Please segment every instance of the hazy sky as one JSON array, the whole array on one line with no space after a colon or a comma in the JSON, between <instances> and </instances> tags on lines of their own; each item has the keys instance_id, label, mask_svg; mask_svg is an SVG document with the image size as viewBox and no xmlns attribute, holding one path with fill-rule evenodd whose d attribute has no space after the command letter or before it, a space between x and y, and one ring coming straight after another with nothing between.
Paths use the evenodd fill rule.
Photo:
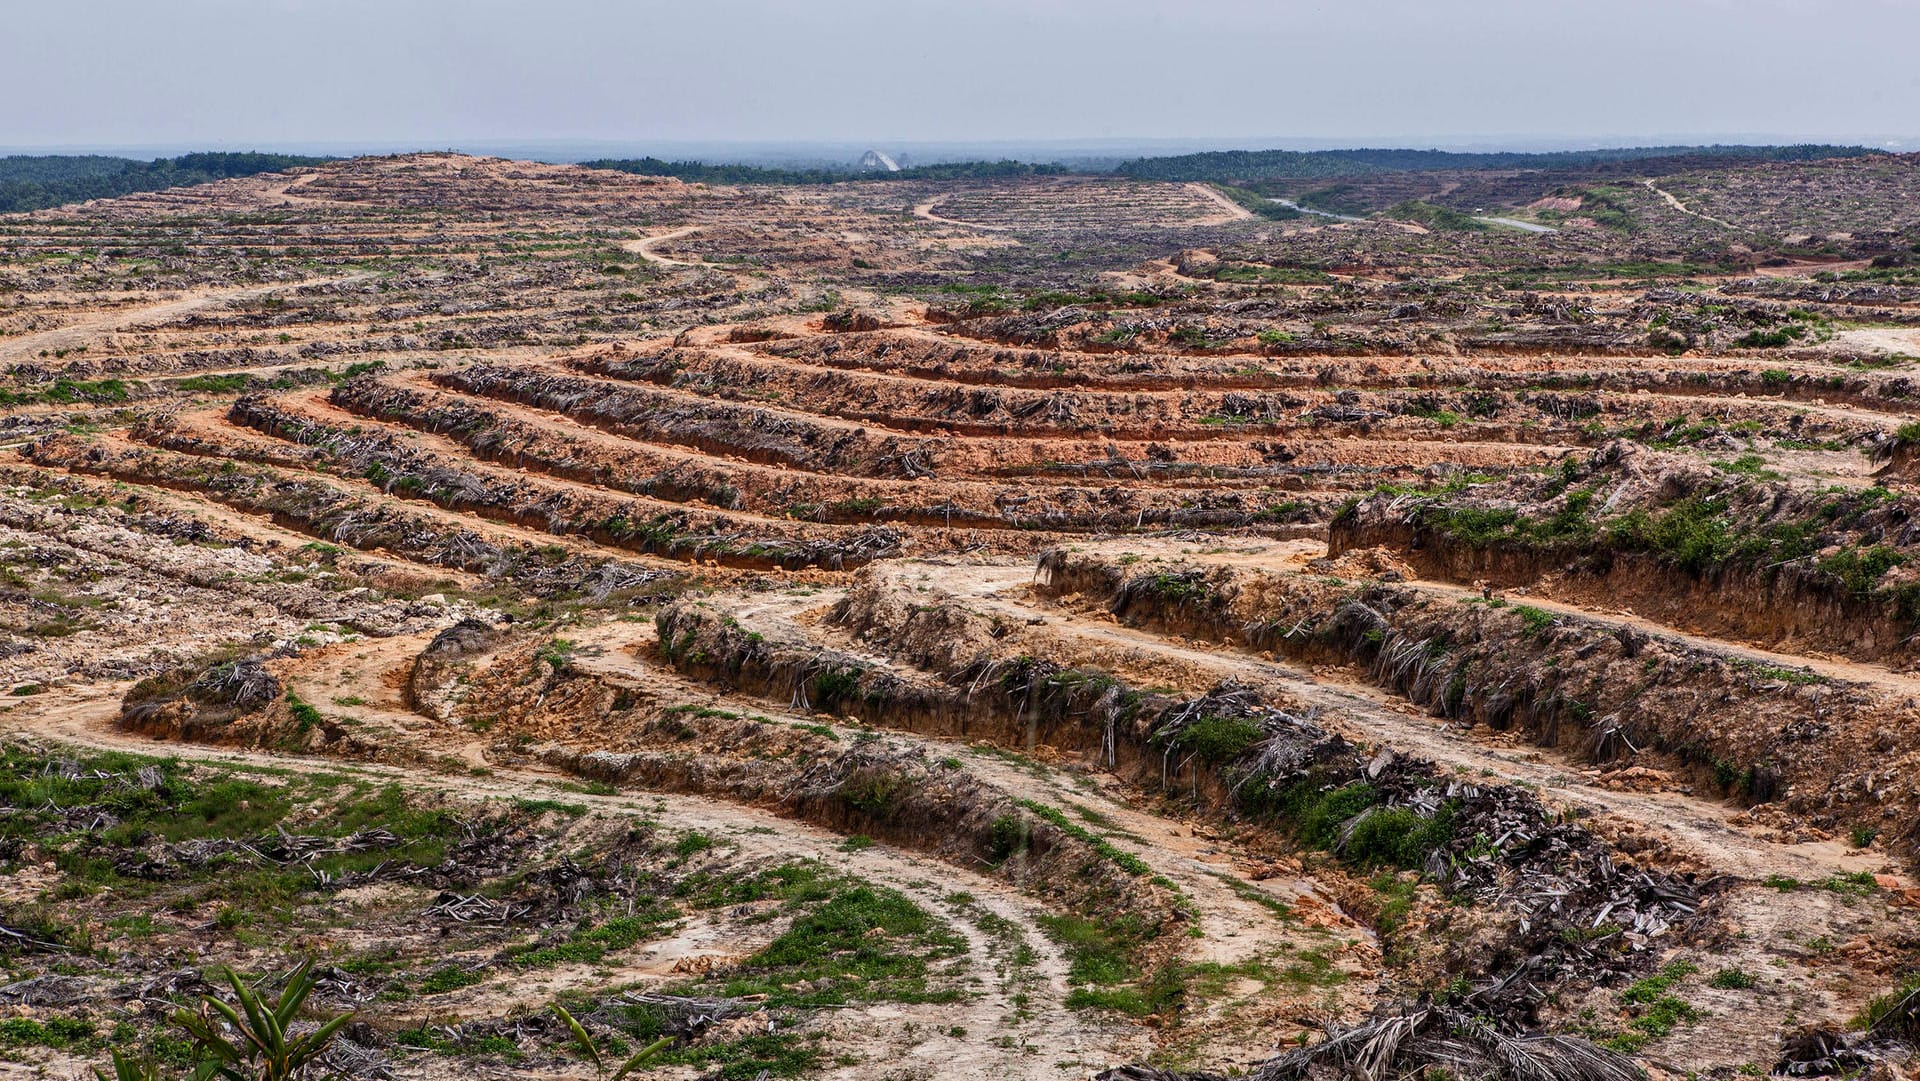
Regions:
<instances>
[{"instance_id":1,"label":"hazy sky","mask_svg":"<svg viewBox=\"0 0 1920 1081\"><path fill-rule=\"evenodd\" d=\"M263 149L324 142L442 145L530 139L860 141L1291 137L1364 143L1472 138L1643 138L1670 135L1861 137L1920 136L1920 0L964 0L104 0L0 0L0 146L256 145Z\"/></svg>"}]
</instances>

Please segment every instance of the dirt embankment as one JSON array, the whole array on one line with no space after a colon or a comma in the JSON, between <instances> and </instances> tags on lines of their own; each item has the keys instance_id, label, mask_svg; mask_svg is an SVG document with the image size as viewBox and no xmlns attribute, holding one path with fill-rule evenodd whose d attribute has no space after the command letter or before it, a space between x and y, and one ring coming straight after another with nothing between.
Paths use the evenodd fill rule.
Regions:
<instances>
[{"instance_id":1,"label":"dirt embankment","mask_svg":"<svg viewBox=\"0 0 1920 1081\"><path fill-rule=\"evenodd\" d=\"M1414 585L1192 564L1135 571L1105 558L1056 552L1041 557L1040 592L1102 604L1124 623L1284 656L1303 663L1354 666L1375 683L1451 722L1521 732L1538 746L1562 748L1577 759L1611 770L1630 771L1643 760L1688 772L1698 788L1782 812L1815 838L1857 827L1888 832L1888 841L1910 842L1915 793L1892 779L1920 766L1920 743L1903 737L1915 707L1902 686L1855 681L1684 642L1673 637L1503 600L1440 596Z\"/></svg>"},{"instance_id":2,"label":"dirt embankment","mask_svg":"<svg viewBox=\"0 0 1920 1081\"><path fill-rule=\"evenodd\" d=\"M1328 531L1332 554L1388 548L1423 578L1462 584L1484 582L1497 589L1523 587L1547 597L1583 605L1628 609L1668 625L1701 634L1786 650L1833 652L1857 659L1904 665L1915 660L1911 618L1882 599L1857 596L1826 577L1791 566L1730 566L1689 573L1656 554L1604 549L1576 555L1519 544L1474 544L1407 521L1354 515L1336 518Z\"/></svg>"},{"instance_id":3,"label":"dirt embankment","mask_svg":"<svg viewBox=\"0 0 1920 1081\"><path fill-rule=\"evenodd\" d=\"M1914 664L1920 613L1920 501L1900 487L1848 488L1764 470L1758 457L1713 463L1616 439L1551 474L1462 481L1421 491L1380 490L1352 503L1331 519L1328 540L1331 555L1378 547L1391 550L1420 576L1460 584L1480 582L1592 607L1626 608L1677 629L1789 651L1837 653L1853 660L1902 667Z\"/></svg>"},{"instance_id":4,"label":"dirt embankment","mask_svg":"<svg viewBox=\"0 0 1920 1081\"><path fill-rule=\"evenodd\" d=\"M668 609L659 620L661 651L682 673L828 713L846 713L880 726L1066 752L1213 815L1333 847L1360 861L1434 859L1412 855L1419 841L1389 857L1365 856L1316 832L1326 812L1314 810L1332 789L1402 824L1492 816L1527 832L1546 828L1552 816L1523 790L1496 785L1460 789L1426 761L1377 748L1363 752L1304 718L1271 708L1251 689L1228 682L1196 697L1140 688L1102 672L1042 661L1025 652L1015 629L944 591L912 586L883 567L863 574L824 619L860 647L884 653L883 661L789 637L793 631L735 606L731 615L690 602ZM1485 917L1456 924L1457 940L1413 966L1423 978L1484 977L1489 960L1526 967L1547 982L1568 978L1575 968L1592 976L1630 962L1633 954L1580 946L1576 965L1549 928L1587 902L1641 912L1635 934L1657 937L1699 911L1692 885L1656 872L1622 872L1597 837L1577 828L1542 847L1514 848L1440 877L1448 895L1471 893L1487 905ZM1506 893L1501 866L1524 876L1547 871L1531 861L1546 851L1559 852L1556 874L1569 876L1556 896L1584 898L1550 918L1527 891ZM1434 827L1439 852L1485 827ZM1504 999L1486 1008L1518 1018L1531 1015L1532 1007ZM1356 804L1352 830L1369 813Z\"/></svg>"}]
</instances>

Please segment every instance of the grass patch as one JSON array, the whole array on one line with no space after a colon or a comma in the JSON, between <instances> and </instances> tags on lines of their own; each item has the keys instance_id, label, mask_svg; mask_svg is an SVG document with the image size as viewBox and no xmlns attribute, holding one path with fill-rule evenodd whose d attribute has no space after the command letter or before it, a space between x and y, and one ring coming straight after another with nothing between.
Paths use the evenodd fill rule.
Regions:
<instances>
[{"instance_id":1,"label":"grass patch","mask_svg":"<svg viewBox=\"0 0 1920 1081\"><path fill-rule=\"evenodd\" d=\"M505 951L506 958L515 965L524 968L544 968L566 963L595 963L611 953L626 949L657 936L678 918L679 913L673 906L642 897L647 909L636 915L618 917L596 926L579 928L565 941L556 945L521 947Z\"/></svg>"},{"instance_id":2,"label":"grass patch","mask_svg":"<svg viewBox=\"0 0 1920 1081\"><path fill-rule=\"evenodd\" d=\"M727 996L765 995L770 1006L840 1006L852 1001L947 1002L958 999L960 991L933 987L932 962L967 953L967 942L897 890L861 885L840 888L820 904L788 903L802 908L784 933L743 962L722 989Z\"/></svg>"},{"instance_id":3,"label":"grass patch","mask_svg":"<svg viewBox=\"0 0 1920 1081\"><path fill-rule=\"evenodd\" d=\"M1172 1012L1185 995L1187 974L1177 966L1166 966L1148 975L1139 969L1133 957L1139 936L1131 922L1094 920L1075 915L1044 915L1037 918L1044 932L1064 949L1069 961L1068 980L1075 985L1064 1001L1069 1009L1101 1009L1139 1017Z\"/></svg>"}]
</instances>

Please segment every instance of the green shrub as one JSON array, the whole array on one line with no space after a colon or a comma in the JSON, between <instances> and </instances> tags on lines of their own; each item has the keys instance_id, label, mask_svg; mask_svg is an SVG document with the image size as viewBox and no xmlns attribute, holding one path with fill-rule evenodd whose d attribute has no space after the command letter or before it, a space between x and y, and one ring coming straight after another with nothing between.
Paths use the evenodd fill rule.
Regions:
<instances>
[{"instance_id":1,"label":"green shrub","mask_svg":"<svg viewBox=\"0 0 1920 1081\"><path fill-rule=\"evenodd\" d=\"M1527 640L1536 637L1552 625L1556 617L1544 610L1526 605L1515 605L1512 610L1523 621L1522 637Z\"/></svg>"},{"instance_id":2,"label":"green shrub","mask_svg":"<svg viewBox=\"0 0 1920 1081\"><path fill-rule=\"evenodd\" d=\"M429 995L446 993L474 985L484 980L484 974L478 971L469 971L454 965L447 965L436 969L420 981L417 989L420 994Z\"/></svg>"},{"instance_id":3,"label":"green shrub","mask_svg":"<svg viewBox=\"0 0 1920 1081\"><path fill-rule=\"evenodd\" d=\"M1360 781L1330 789L1319 776L1312 774L1284 788L1276 790L1264 788L1246 793L1245 797L1255 808L1271 812L1289 826L1304 845L1329 851L1334 846L1340 826L1377 802L1377 795L1371 786Z\"/></svg>"},{"instance_id":4,"label":"green shrub","mask_svg":"<svg viewBox=\"0 0 1920 1081\"><path fill-rule=\"evenodd\" d=\"M1757 978L1737 967L1719 969L1709 980L1709 986L1719 989L1746 989L1754 987L1757 983Z\"/></svg>"},{"instance_id":5,"label":"green shrub","mask_svg":"<svg viewBox=\"0 0 1920 1081\"><path fill-rule=\"evenodd\" d=\"M1011 814L997 817L989 829L989 854L993 863L999 864L1027 847L1028 833L1025 823L1020 816Z\"/></svg>"},{"instance_id":6,"label":"green shrub","mask_svg":"<svg viewBox=\"0 0 1920 1081\"><path fill-rule=\"evenodd\" d=\"M809 684L811 706L817 712L836 712L839 706L857 699L859 683L865 671L850 665L821 671L813 676Z\"/></svg>"},{"instance_id":7,"label":"green shrub","mask_svg":"<svg viewBox=\"0 0 1920 1081\"><path fill-rule=\"evenodd\" d=\"M891 812L895 801L905 787L905 781L900 775L878 769L855 770L841 783L837 794L849 806L876 818L886 818Z\"/></svg>"},{"instance_id":8,"label":"green shrub","mask_svg":"<svg viewBox=\"0 0 1920 1081\"><path fill-rule=\"evenodd\" d=\"M1174 745L1196 754L1204 762L1217 766L1237 759L1262 738L1263 732L1258 722L1250 718L1207 715L1194 722L1178 734Z\"/></svg>"},{"instance_id":9,"label":"green shrub","mask_svg":"<svg viewBox=\"0 0 1920 1081\"><path fill-rule=\"evenodd\" d=\"M555 945L510 949L504 954L513 964L525 968L542 968L564 963L595 963L608 953L628 948L657 934L678 916L671 906L651 907L639 914L619 917L593 927L581 926L565 941ZM655 905L654 899L646 898L649 905Z\"/></svg>"},{"instance_id":10,"label":"green shrub","mask_svg":"<svg viewBox=\"0 0 1920 1081\"><path fill-rule=\"evenodd\" d=\"M242 373L221 375L199 375L182 380L176 385L179 390L192 393L231 393L239 391L246 387L249 377Z\"/></svg>"},{"instance_id":11,"label":"green shrub","mask_svg":"<svg viewBox=\"0 0 1920 1081\"><path fill-rule=\"evenodd\" d=\"M727 995L766 993L773 1001L799 1005L833 1005L851 1000L949 1001L954 992L930 992L925 986L929 960L966 953L966 943L899 892L877 887L859 886L845 890L797 919L778 938L740 965L740 977L728 983Z\"/></svg>"},{"instance_id":12,"label":"green shrub","mask_svg":"<svg viewBox=\"0 0 1920 1081\"><path fill-rule=\"evenodd\" d=\"M1452 838L1452 809L1448 808L1430 818L1406 808L1378 808L1361 820L1349 836L1341 854L1350 861L1369 867L1388 865L1409 869L1420 869L1429 853L1448 844Z\"/></svg>"},{"instance_id":13,"label":"green shrub","mask_svg":"<svg viewBox=\"0 0 1920 1081\"><path fill-rule=\"evenodd\" d=\"M95 1030L91 1024L75 1019L55 1017L42 1021L18 1017L0 1021L0 1046L13 1047L42 1047L61 1049L87 1044L94 1038Z\"/></svg>"},{"instance_id":14,"label":"green shrub","mask_svg":"<svg viewBox=\"0 0 1920 1081\"><path fill-rule=\"evenodd\" d=\"M286 697L289 713L298 726L298 730L304 734L322 723L323 717L316 708L298 698L293 691L288 691Z\"/></svg>"},{"instance_id":15,"label":"green shrub","mask_svg":"<svg viewBox=\"0 0 1920 1081\"><path fill-rule=\"evenodd\" d=\"M1818 565L1820 570L1834 576L1848 592L1857 596L1866 596L1889 570L1906 562L1908 557L1893 548L1882 545L1873 545L1862 548L1849 548L1821 561Z\"/></svg>"}]
</instances>

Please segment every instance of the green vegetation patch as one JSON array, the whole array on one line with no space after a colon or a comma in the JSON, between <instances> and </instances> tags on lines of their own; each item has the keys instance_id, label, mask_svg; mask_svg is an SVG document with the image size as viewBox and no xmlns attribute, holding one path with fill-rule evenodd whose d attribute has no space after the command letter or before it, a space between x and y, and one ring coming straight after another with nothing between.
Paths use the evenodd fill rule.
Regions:
<instances>
[{"instance_id":1,"label":"green vegetation patch","mask_svg":"<svg viewBox=\"0 0 1920 1081\"><path fill-rule=\"evenodd\" d=\"M822 902L789 901L794 917L786 930L766 947L744 960L719 990L729 997L765 995L769 1006L829 1006L858 1001L945 1002L960 998L959 990L938 987L933 963L967 953L965 940L898 891L882 887L841 884Z\"/></svg>"}]
</instances>

